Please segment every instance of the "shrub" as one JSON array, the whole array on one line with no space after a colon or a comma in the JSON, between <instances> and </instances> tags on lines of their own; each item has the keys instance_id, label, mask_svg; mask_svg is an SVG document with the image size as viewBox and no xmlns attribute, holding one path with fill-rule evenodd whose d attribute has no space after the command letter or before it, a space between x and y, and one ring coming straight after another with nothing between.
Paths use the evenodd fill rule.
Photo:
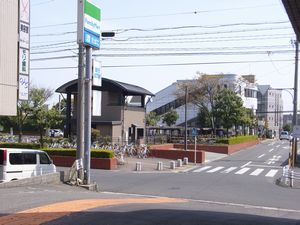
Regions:
<instances>
[{"instance_id":1,"label":"shrub","mask_svg":"<svg viewBox=\"0 0 300 225\"><path fill-rule=\"evenodd\" d=\"M44 148L43 150L47 152L50 156L71 156L76 157L76 149L55 148ZM114 153L113 151L105 150L100 150L92 149L91 152L91 158L112 158L114 157Z\"/></svg>"},{"instance_id":2,"label":"shrub","mask_svg":"<svg viewBox=\"0 0 300 225\"><path fill-rule=\"evenodd\" d=\"M241 136L226 138L217 139L216 142L216 143L223 144L227 144L229 145L241 143L251 141L257 140L258 137L256 135L254 136Z\"/></svg>"},{"instance_id":3,"label":"shrub","mask_svg":"<svg viewBox=\"0 0 300 225\"><path fill-rule=\"evenodd\" d=\"M0 147L5 148L13 148L28 149L38 149L40 148L40 144L30 143L12 143L6 142L4 143L0 143Z\"/></svg>"}]
</instances>

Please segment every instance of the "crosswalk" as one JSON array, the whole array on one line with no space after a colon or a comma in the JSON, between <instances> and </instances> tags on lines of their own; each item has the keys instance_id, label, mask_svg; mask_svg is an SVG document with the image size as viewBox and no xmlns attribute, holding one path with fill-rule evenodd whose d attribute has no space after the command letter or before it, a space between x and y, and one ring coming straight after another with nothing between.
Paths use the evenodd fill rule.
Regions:
<instances>
[{"instance_id":1,"label":"crosswalk","mask_svg":"<svg viewBox=\"0 0 300 225\"><path fill-rule=\"evenodd\" d=\"M195 173L209 173L207 174L218 173L227 174L231 173L237 175L243 175L258 176L262 176L271 178L275 176L278 173L279 169L262 168L242 167L229 167L227 168L223 166L217 166L215 167L208 165L193 170L190 172Z\"/></svg>"}]
</instances>

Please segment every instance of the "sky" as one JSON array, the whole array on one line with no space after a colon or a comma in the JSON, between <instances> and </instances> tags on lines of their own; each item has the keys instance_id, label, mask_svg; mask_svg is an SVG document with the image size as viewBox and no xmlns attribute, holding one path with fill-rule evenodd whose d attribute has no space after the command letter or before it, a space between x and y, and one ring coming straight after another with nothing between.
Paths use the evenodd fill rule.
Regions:
<instances>
[{"instance_id":1,"label":"sky","mask_svg":"<svg viewBox=\"0 0 300 225\"><path fill-rule=\"evenodd\" d=\"M114 38L101 40L101 46L99 51L94 51L95 58L103 63L103 77L140 86L154 93L170 85L177 80L197 78L197 73L214 74L227 73L243 75L248 74L254 74L258 84L270 85L274 88L292 88L294 81L294 54L295 48L292 40L296 39L285 10L280 0L177 0L93 0L101 9L101 32L112 31L116 34ZM77 78L77 50L78 46L76 42L77 0L31 0L31 84L40 87L45 87L54 90L69 81ZM283 90L284 110L292 110L292 94ZM51 99L50 104L55 104L58 100L57 94Z\"/></svg>"}]
</instances>

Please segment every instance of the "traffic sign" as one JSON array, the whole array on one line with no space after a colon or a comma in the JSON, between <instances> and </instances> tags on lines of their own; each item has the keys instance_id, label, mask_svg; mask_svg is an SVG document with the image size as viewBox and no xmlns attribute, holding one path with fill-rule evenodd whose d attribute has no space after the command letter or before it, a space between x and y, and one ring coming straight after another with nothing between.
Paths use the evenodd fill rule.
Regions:
<instances>
[{"instance_id":1,"label":"traffic sign","mask_svg":"<svg viewBox=\"0 0 300 225\"><path fill-rule=\"evenodd\" d=\"M192 136L197 136L198 134L198 132L196 128L192 128Z\"/></svg>"},{"instance_id":2,"label":"traffic sign","mask_svg":"<svg viewBox=\"0 0 300 225\"><path fill-rule=\"evenodd\" d=\"M100 47L100 34L101 36L100 27L101 12L100 8L95 5L88 0L78 0L78 35L77 40L78 44L84 44L85 46L89 46L93 48L94 49L99 49Z\"/></svg>"}]
</instances>

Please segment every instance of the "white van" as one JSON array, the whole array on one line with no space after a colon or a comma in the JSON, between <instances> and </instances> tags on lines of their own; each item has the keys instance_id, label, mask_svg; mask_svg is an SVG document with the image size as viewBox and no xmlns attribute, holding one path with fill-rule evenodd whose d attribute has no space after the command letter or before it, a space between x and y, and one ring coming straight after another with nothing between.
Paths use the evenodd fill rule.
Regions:
<instances>
[{"instance_id":1,"label":"white van","mask_svg":"<svg viewBox=\"0 0 300 225\"><path fill-rule=\"evenodd\" d=\"M56 172L56 168L52 161L46 152L40 150L20 149L4 148L0 148L0 182L5 182L13 180L17 180L45 174L52 173Z\"/></svg>"}]
</instances>

